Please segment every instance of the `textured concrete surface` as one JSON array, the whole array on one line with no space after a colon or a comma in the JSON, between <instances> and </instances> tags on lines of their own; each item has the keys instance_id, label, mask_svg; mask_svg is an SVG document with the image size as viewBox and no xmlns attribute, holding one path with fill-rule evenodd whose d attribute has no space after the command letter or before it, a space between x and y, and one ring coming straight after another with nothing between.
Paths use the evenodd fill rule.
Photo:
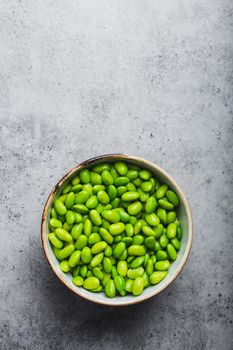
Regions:
<instances>
[{"instance_id":1,"label":"textured concrete surface","mask_svg":"<svg viewBox=\"0 0 233 350\"><path fill-rule=\"evenodd\" d=\"M232 264L233 260L232 180L233 166L232 158L233 136L232 122L233 46L232 42L233 8L231 0L147 1L108 0L96 1L52 1L0 0L0 213L1 250L0 257L0 350L41 349L105 349L166 349L194 349L229 350L233 348L232 332L233 328L232 296L233 284ZM190 201L194 216L195 236L191 257L181 276L161 295L143 304L121 309L98 306L82 300L65 289L50 270L43 253L40 238L40 223L43 206L52 187L62 175L76 163L96 155L113 152L123 152L144 157L160 164L180 183Z\"/></svg>"}]
</instances>

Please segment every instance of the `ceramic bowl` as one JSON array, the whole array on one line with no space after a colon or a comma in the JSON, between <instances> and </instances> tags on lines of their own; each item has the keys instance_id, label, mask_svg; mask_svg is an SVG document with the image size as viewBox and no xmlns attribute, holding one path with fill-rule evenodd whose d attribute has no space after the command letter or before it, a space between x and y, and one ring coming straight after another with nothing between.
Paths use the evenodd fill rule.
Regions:
<instances>
[{"instance_id":1,"label":"ceramic bowl","mask_svg":"<svg viewBox=\"0 0 233 350\"><path fill-rule=\"evenodd\" d=\"M43 248L47 259L53 271L63 284L76 294L90 301L101 304L113 306L121 306L139 303L148 299L158 294L167 288L176 278L180 273L186 263L191 247L193 235L193 226L191 212L186 198L180 187L170 175L164 170L153 162L134 156L130 156L122 154L108 154L93 158L78 164L65 175L62 178L56 185L51 192L44 207L42 218L42 227L41 231ZM59 267L59 263L52 250L48 239L50 210L52 203L56 197L58 197L68 182L83 168L89 168L101 162L114 162L119 160L125 161L128 163L136 165L150 170L161 183L167 183L178 195L180 199L180 204L178 208L178 217L181 222L181 226L183 233L181 241L181 247L177 256L177 260L171 264L166 278L157 285L154 285L144 289L143 293L139 296L126 295L125 297L117 296L111 299L105 296L104 292L96 293L91 292L79 287L76 287L72 282L72 278L71 274L67 274L62 272Z\"/></svg>"}]
</instances>

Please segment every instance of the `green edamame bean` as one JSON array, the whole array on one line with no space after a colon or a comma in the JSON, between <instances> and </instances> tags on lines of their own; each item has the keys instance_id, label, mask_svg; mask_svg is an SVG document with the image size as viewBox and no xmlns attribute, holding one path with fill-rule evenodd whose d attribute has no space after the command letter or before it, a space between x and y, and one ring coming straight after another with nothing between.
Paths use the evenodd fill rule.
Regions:
<instances>
[{"instance_id":1,"label":"green edamame bean","mask_svg":"<svg viewBox=\"0 0 233 350\"><path fill-rule=\"evenodd\" d=\"M115 265L114 266L113 264L111 273L113 280L114 278L117 274L117 269Z\"/></svg>"},{"instance_id":2,"label":"green edamame bean","mask_svg":"<svg viewBox=\"0 0 233 350\"><path fill-rule=\"evenodd\" d=\"M113 185L114 180L113 179L111 174L108 170L104 170L102 173L102 180L105 185L110 186L108 185Z\"/></svg>"},{"instance_id":3,"label":"green edamame bean","mask_svg":"<svg viewBox=\"0 0 233 350\"><path fill-rule=\"evenodd\" d=\"M114 210L103 210L102 215L103 218L111 223L116 223L120 221L120 216L118 212Z\"/></svg>"},{"instance_id":4,"label":"green edamame bean","mask_svg":"<svg viewBox=\"0 0 233 350\"><path fill-rule=\"evenodd\" d=\"M156 228L155 226L155 230L154 228L156 238L158 238L162 235L164 228L162 224L159 224Z\"/></svg>"},{"instance_id":5,"label":"green edamame bean","mask_svg":"<svg viewBox=\"0 0 233 350\"><path fill-rule=\"evenodd\" d=\"M146 214L145 217L146 220L149 225L154 226L158 226L160 224L160 220L156 214L154 213L150 213L152 214Z\"/></svg>"},{"instance_id":6,"label":"green edamame bean","mask_svg":"<svg viewBox=\"0 0 233 350\"><path fill-rule=\"evenodd\" d=\"M57 219L57 214L54 208L52 208L51 211L50 216L51 214L51 218Z\"/></svg>"},{"instance_id":7,"label":"green edamame bean","mask_svg":"<svg viewBox=\"0 0 233 350\"><path fill-rule=\"evenodd\" d=\"M148 262L146 269L146 272L149 277L153 272L153 263L152 259L149 259Z\"/></svg>"},{"instance_id":8,"label":"green edamame bean","mask_svg":"<svg viewBox=\"0 0 233 350\"><path fill-rule=\"evenodd\" d=\"M168 239L166 235L164 234L163 233L160 237L159 242L161 247L166 248L168 243Z\"/></svg>"},{"instance_id":9,"label":"green edamame bean","mask_svg":"<svg viewBox=\"0 0 233 350\"><path fill-rule=\"evenodd\" d=\"M112 298L116 295L116 290L114 282L111 278L107 283L105 287L105 292L107 296L107 297Z\"/></svg>"},{"instance_id":10,"label":"green edamame bean","mask_svg":"<svg viewBox=\"0 0 233 350\"><path fill-rule=\"evenodd\" d=\"M146 247L151 250L153 250L155 246L155 238L152 236L150 236L146 238L144 242Z\"/></svg>"},{"instance_id":11,"label":"green edamame bean","mask_svg":"<svg viewBox=\"0 0 233 350\"><path fill-rule=\"evenodd\" d=\"M166 233L168 238L170 239L175 238L177 230L177 227L175 223L172 223L167 226L167 231Z\"/></svg>"},{"instance_id":12,"label":"green edamame bean","mask_svg":"<svg viewBox=\"0 0 233 350\"><path fill-rule=\"evenodd\" d=\"M104 275L103 280L102 278L101 282L103 286L104 288L109 280L110 280L111 276L110 274L103 273Z\"/></svg>"},{"instance_id":13,"label":"green edamame bean","mask_svg":"<svg viewBox=\"0 0 233 350\"><path fill-rule=\"evenodd\" d=\"M141 221L137 221L137 222L134 227L134 234L137 235L141 232L142 226L142 222Z\"/></svg>"},{"instance_id":14,"label":"green edamame bean","mask_svg":"<svg viewBox=\"0 0 233 350\"><path fill-rule=\"evenodd\" d=\"M117 177L114 182L114 184L116 187L123 186L127 185L129 183L129 179L127 177L121 176L123 177ZM127 191L127 188L126 189Z\"/></svg>"},{"instance_id":15,"label":"green edamame bean","mask_svg":"<svg viewBox=\"0 0 233 350\"><path fill-rule=\"evenodd\" d=\"M114 185L110 185L108 188L108 195L111 201L115 199L117 195L117 190L115 186Z\"/></svg>"},{"instance_id":16,"label":"green edamame bean","mask_svg":"<svg viewBox=\"0 0 233 350\"><path fill-rule=\"evenodd\" d=\"M169 243L167 246L167 250L168 254L173 261L176 260L177 256L177 254L175 249L172 244Z\"/></svg>"},{"instance_id":17,"label":"green edamame bean","mask_svg":"<svg viewBox=\"0 0 233 350\"><path fill-rule=\"evenodd\" d=\"M145 226L142 227L142 232L143 230L144 235L149 236L154 236L155 238L155 231L150 227L145 225Z\"/></svg>"},{"instance_id":18,"label":"green edamame bean","mask_svg":"<svg viewBox=\"0 0 233 350\"><path fill-rule=\"evenodd\" d=\"M124 162L119 161L115 163L114 166L118 173L122 176L126 175L128 171L128 167L127 166Z\"/></svg>"},{"instance_id":19,"label":"green edamame bean","mask_svg":"<svg viewBox=\"0 0 233 350\"><path fill-rule=\"evenodd\" d=\"M127 250L126 248L120 256L119 259L121 261L125 261L127 258L128 253L127 255Z\"/></svg>"},{"instance_id":20,"label":"green edamame bean","mask_svg":"<svg viewBox=\"0 0 233 350\"><path fill-rule=\"evenodd\" d=\"M150 283L153 284L158 284L160 282L166 277L167 273L166 271L157 271L153 272L150 276Z\"/></svg>"},{"instance_id":21,"label":"green edamame bean","mask_svg":"<svg viewBox=\"0 0 233 350\"><path fill-rule=\"evenodd\" d=\"M178 227L177 230L176 236L178 240L181 240L182 236L182 232L181 227Z\"/></svg>"},{"instance_id":22,"label":"green edamame bean","mask_svg":"<svg viewBox=\"0 0 233 350\"><path fill-rule=\"evenodd\" d=\"M88 265L83 265L81 266L80 267L80 273L81 277L85 278L87 274L88 271L87 266Z\"/></svg>"},{"instance_id":23,"label":"green edamame bean","mask_svg":"<svg viewBox=\"0 0 233 350\"><path fill-rule=\"evenodd\" d=\"M163 260L165 261L159 261L155 263L155 269L159 271L163 271L168 270L168 269L170 266L170 262L167 260Z\"/></svg>"},{"instance_id":24,"label":"green edamame bean","mask_svg":"<svg viewBox=\"0 0 233 350\"><path fill-rule=\"evenodd\" d=\"M155 197L149 197L146 202L145 209L146 214L152 214L155 210L157 206L157 201Z\"/></svg>"},{"instance_id":25,"label":"green edamame bean","mask_svg":"<svg viewBox=\"0 0 233 350\"><path fill-rule=\"evenodd\" d=\"M86 214L90 211L89 210L85 205L81 204L78 204L74 205L72 209L76 211L81 214Z\"/></svg>"},{"instance_id":26,"label":"green edamame bean","mask_svg":"<svg viewBox=\"0 0 233 350\"><path fill-rule=\"evenodd\" d=\"M96 267L91 271L93 271L93 275L99 279L100 280L102 280L104 278L104 274L103 273L100 269L101 268Z\"/></svg>"},{"instance_id":27,"label":"green edamame bean","mask_svg":"<svg viewBox=\"0 0 233 350\"><path fill-rule=\"evenodd\" d=\"M157 199L160 199L164 197L166 192L168 188L169 187L165 184L164 184L160 186L156 191L155 195Z\"/></svg>"},{"instance_id":28,"label":"green edamame bean","mask_svg":"<svg viewBox=\"0 0 233 350\"><path fill-rule=\"evenodd\" d=\"M124 233L125 227L124 223L120 222L117 223L111 224L109 228L109 231L111 235L115 236L121 234L123 231Z\"/></svg>"},{"instance_id":29,"label":"green edamame bean","mask_svg":"<svg viewBox=\"0 0 233 350\"><path fill-rule=\"evenodd\" d=\"M86 202L86 207L89 209L94 209L98 206L98 202L97 197L98 196L94 195L89 198L88 199Z\"/></svg>"},{"instance_id":30,"label":"green edamame bean","mask_svg":"<svg viewBox=\"0 0 233 350\"><path fill-rule=\"evenodd\" d=\"M136 186L131 182L129 182L126 186L126 187L129 192L133 191L131 192L136 192L137 190Z\"/></svg>"},{"instance_id":31,"label":"green edamame bean","mask_svg":"<svg viewBox=\"0 0 233 350\"><path fill-rule=\"evenodd\" d=\"M84 184L82 188L82 190L87 192L89 195L90 196L94 195L93 194L93 188L91 184L89 183L85 184Z\"/></svg>"},{"instance_id":32,"label":"green edamame bean","mask_svg":"<svg viewBox=\"0 0 233 350\"><path fill-rule=\"evenodd\" d=\"M96 185L100 185L102 184L102 180L101 175L95 172L90 172L90 181L93 186Z\"/></svg>"},{"instance_id":33,"label":"green edamame bean","mask_svg":"<svg viewBox=\"0 0 233 350\"><path fill-rule=\"evenodd\" d=\"M107 246L107 243L104 241L100 241L102 242L99 242L93 245L91 249L92 254L97 254L105 250Z\"/></svg>"},{"instance_id":34,"label":"green edamame bean","mask_svg":"<svg viewBox=\"0 0 233 350\"><path fill-rule=\"evenodd\" d=\"M132 291L133 281L134 280L128 279L126 281L125 287L125 291L130 293Z\"/></svg>"},{"instance_id":35,"label":"green edamame bean","mask_svg":"<svg viewBox=\"0 0 233 350\"><path fill-rule=\"evenodd\" d=\"M82 233L78 238L75 244L75 248L79 250L81 250L85 247L87 246L88 239L86 235L82 235Z\"/></svg>"},{"instance_id":36,"label":"green edamame bean","mask_svg":"<svg viewBox=\"0 0 233 350\"><path fill-rule=\"evenodd\" d=\"M67 232L71 231L72 225L70 225L66 222L64 223L62 228L67 231L69 231Z\"/></svg>"},{"instance_id":37,"label":"green edamame bean","mask_svg":"<svg viewBox=\"0 0 233 350\"><path fill-rule=\"evenodd\" d=\"M82 215L80 213L76 212L74 212L75 218L75 223L81 223L82 221Z\"/></svg>"},{"instance_id":38,"label":"green edamame bean","mask_svg":"<svg viewBox=\"0 0 233 350\"><path fill-rule=\"evenodd\" d=\"M162 250L158 250L160 251L157 251L156 255L156 259L159 261L163 261L168 259L168 256L166 252Z\"/></svg>"},{"instance_id":39,"label":"green edamame bean","mask_svg":"<svg viewBox=\"0 0 233 350\"><path fill-rule=\"evenodd\" d=\"M106 205L110 203L110 199L107 193L105 192L107 191L102 190L98 192L97 195L98 200L101 204Z\"/></svg>"},{"instance_id":40,"label":"green edamame bean","mask_svg":"<svg viewBox=\"0 0 233 350\"><path fill-rule=\"evenodd\" d=\"M144 262L145 257L144 256L140 256L135 258L132 260L130 267L134 269L140 267Z\"/></svg>"},{"instance_id":41,"label":"green edamame bean","mask_svg":"<svg viewBox=\"0 0 233 350\"><path fill-rule=\"evenodd\" d=\"M61 240L67 242L72 242L73 239L71 234L66 231L65 229L61 228L57 228L55 231L56 236Z\"/></svg>"},{"instance_id":42,"label":"green edamame bean","mask_svg":"<svg viewBox=\"0 0 233 350\"><path fill-rule=\"evenodd\" d=\"M64 204L61 200L57 199L54 202L54 209L55 209L57 214L61 216L65 215L67 210Z\"/></svg>"},{"instance_id":43,"label":"green edamame bean","mask_svg":"<svg viewBox=\"0 0 233 350\"><path fill-rule=\"evenodd\" d=\"M110 258L108 257L104 257L103 260L103 266L105 273L109 274L110 272L111 274L112 268L112 263Z\"/></svg>"},{"instance_id":44,"label":"green edamame bean","mask_svg":"<svg viewBox=\"0 0 233 350\"><path fill-rule=\"evenodd\" d=\"M80 191L75 197L75 201L74 199L75 204L82 204L86 203L89 197L89 195L87 191L81 190L83 191Z\"/></svg>"},{"instance_id":45,"label":"green edamame bean","mask_svg":"<svg viewBox=\"0 0 233 350\"><path fill-rule=\"evenodd\" d=\"M141 202L137 201L138 202L133 203L128 206L128 210L127 208L129 214L132 215L136 215L141 212L142 208L142 206Z\"/></svg>"},{"instance_id":46,"label":"green edamame bean","mask_svg":"<svg viewBox=\"0 0 233 350\"><path fill-rule=\"evenodd\" d=\"M57 228L62 228L62 222L59 220L55 218L51 218L49 222L49 223L51 226L51 227L56 229Z\"/></svg>"},{"instance_id":47,"label":"green edamame bean","mask_svg":"<svg viewBox=\"0 0 233 350\"><path fill-rule=\"evenodd\" d=\"M82 222L78 224L76 224L72 227L71 234L73 238L73 239L77 240L80 235L81 235L83 230L83 226L84 226Z\"/></svg>"},{"instance_id":48,"label":"green edamame bean","mask_svg":"<svg viewBox=\"0 0 233 350\"><path fill-rule=\"evenodd\" d=\"M94 185L93 188L93 194L95 195L100 191L101 191L105 190L105 186L103 185Z\"/></svg>"},{"instance_id":49,"label":"green edamame bean","mask_svg":"<svg viewBox=\"0 0 233 350\"><path fill-rule=\"evenodd\" d=\"M94 232L93 233L92 232L88 238L88 241L89 245L93 245L92 246L97 243L101 241L102 240L100 235L98 233Z\"/></svg>"},{"instance_id":50,"label":"green edamame bean","mask_svg":"<svg viewBox=\"0 0 233 350\"><path fill-rule=\"evenodd\" d=\"M80 179L82 183L86 184L90 182L90 173L88 169L82 169L79 174Z\"/></svg>"},{"instance_id":51,"label":"green edamame bean","mask_svg":"<svg viewBox=\"0 0 233 350\"><path fill-rule=\"evenodd\" d=\"M60 250L59 255L59 259L62 260L66 259L68 257L74 252L75 248L73 244L71 244L67 246Z\"/></svg>"},{"instance_id":52,"label":"green edamame bean","mask_svg":"<svg viewBox=\"0 0 233 350\"><path fill-rule=\"evenodd\" d=\"M142 276L143 272L144 274L144 269L141 265L140 267L133 269L129 269L127 272L127 277L130 279L134 279L140 276Z\"/></svg>"},{"instance_id":53,"label":"green edamame bean","mask_svg":"<svg viewBox=\"0 0 233 350\"><path fill-rule=\"evenodd\" d=\"M131 245L128 249L128 254L130 255L137 256L141 256L145 255L146 251L144 247L139 245Z\"/></svg>"},{"instance_id":54,"label":"green edamame bean","mask_svg":"<svg viewBox=\"0 0 233 350\"><path fill-rule=\"evenodd\" d=\"M176 250L180 250L180 243L178 239L177 238L173 238L172 240L171 238L171 243L174 247Z\"/></svg>"},{"instance_id":55,"label":"green edamame bean","mask_svg":"<svg viewBox=\"0 0 233 350\"><path fill-rule=\"evenodd\" d=\"M114 247L113 251L113 255L115 258L119 258L124 251L126 247L125 243L124 242L120 242Z\"/></svg>"},{"instance_id":56,"label":"green edamame bean","mask_svg":"<svg viewBox=\"0 0 233 350\"><path fill-rule=\"evenodd\" d=\"M76 175L72 180L71 182L73 186L78 185L80 183L80 179L78 175Z\"/></svg>"},{"instance_id":57,"label":"green edamame bean","mask_svg":"<svg viewBox=\"0 0 233 350\"><path fill-rule=\"evenodd\" d=\"M141 235L137 235L133 237L132 240L132 244L135 245L141 245L143 243L144 239L145 238Z\"/></svg>"},{"instance_id":58,"label":"green edamame bean","mask_svg":"<svg viewBox=\"0 0 233 350\"><path fill-rule=\"evenodd\" d=\"M63 195L68 194L72 187L72 185L68 184L63 190L62 193L65 194Z\"/></svg>"},{"instance_id":59,"label":"green edamame bean","mask_svg":"<svg viewBox=\"0 0 233 350\"><path fill-rule=\"evenodd\" d=\"M157 260L155 255L151 255L151 259L153 263L154 264L155 264Z\"/></svg>"},{"instance_id":60,"label":"green edamame bean","mask_svg":"<svg viewBox=\"0 0 233 350\"><path fill-rule=\"evenodd\" d=\"M135 296L137 296L141 294L144 288L144 281L142 277L137 277L134 281L132 287L132 294Z\"/></svg>"},{"instance_id":61,"label":"green edamame bean","mask_svg":"<svg viewBox=\"0 0 233 350\"><path fill-rule=\"evenodd\" d=\"M73 225L73 224L75 221L75 215L72 211L68 210L66 213L66 221L69 225Z\"/></svg>"},{"instance_id":62,"label":"green edamame bean","mask_svg":"<svg viewBox=\"0 0 233 350\"><path fill-rule=\"evenodd\" d=\"M121 209L120 211L119 209L120 220L125 223L128 222L129 222L130 218L129 214L124 211L126 210Z\"/></svg>"},{"instance_id":63,"label":"green edamame bean","mask_svg":"<svg viewBox=\"0 0 233 350\"><path fill-rule=\"evenodd\" d=\"M173 223L176 219L176 212L172 211L171 211L167 213L167 224Z\"/></svg>"},{"instance_id":64,"label":"green edamame bean","mask_svg":"<svg viewBox=\"0 0 233 350\"><path fill-rule=\"evenodd\" d=\"M107 246L104 252L104 255L108 257L111 257L112 255L112 250L111 246Z\"/></svg>"},{"instance_id":65,"label":"green edamame bean","mask_svg":"<svg viewBox=\"0 0 233 350\"><path fill-rule=\"evenodd\" d=\"M114 281L116 289L120 292L122 292L125 288L125 281L123 277L119 275L117 275L114 277Z\"/></svg>"},{"instance_id":66,"label":"green edamame bean","mask_svg":"<svg viewBox=\"0 0 233 350\"><path fill-rule=\"evenodd\" d=\"M161 208L163 208L167 210L172 210L174 207L174 205L167 200L165 199L159 199L158 202Z\"/></svg>"},{"instance_id":67,"label":"green edamame bean","mask_svg":"<svg viewBox=\"0 0 233 350\"><path fill-rule=\"evenodd\" d=\"M72 276L75 277L79 275L80 270L80 266L75 266L77 267L73 268L72 272Z\"/></svg>"},{"instance_id":68,"label":"green edamame bean","mask_svg":"<svg viewBox=\"0 0 233 350\"><path fill-rule=\"evenodd\" d=\"M66 273L70 271L70 267L67 260L62 260L64 261L61 261L59 266L60 266L61 271L65 272Z\"/></svg>"},{"instance_id":69,"label":"green edamame bean","mask_svg":"<svg viewBox=\"0 0 233 350\"><path fill-rule=\"evenodd\" d=\"M123 239L122 237L122 242L124 242L127 247L132 244L132 237L124 237Z\"/></svg>"},{"instance_id":70,"label":"green edamame bean","mask_svg":"<svg viewBox=\"0 0 233 350\"><path fill-rule=\"evenodd\" d=\"M114 243L113 242L113 238L111 234L104 228L100 228L99 232L101 236L104 240L105 241L110 244Z\"/></svg>"},{"instance_id":71,"label":"green edamame bean","mask_svg":"<svg viewBox=\"0 0 233 350\"><path fill-rule=\"evenodd\" d=\"M81 287L82 286L84 281L82 277L80 276L75 276L72 280L73 284L78 287Z\"/></svg>"},{"instance_id":72,"label":"green edamame bean","mask_svg":"<svg viewBox=\"0 0 233 350\"><path fill-rule=\"evenodd\" d=\"M104 255L103 253L98 253L100 254L95 255L93 259L92 258L90 265L92 266L90 267L95 267L101 264L101 263L103 259Z\"/></svg>"},{"instance_id":73,"label":"green edamame bean","mask_svg":"<svg viewBox=\"0 0 233 350\"><path fill-rule=\"evenodd\" d=\"M64 205L67 195L67 194L64 194L60 196L56 199L60 200Z\"/></svg>"},{"instance_id":74,"label":"green edamame bean","mask_svg":"<svg viewBox=\"0 0 233 350\"><path fill-rule=\"evenodd\" d=\"M110 165L107 163L103 163L99 164L93 167L93 171L100 174L105 170L109 170L110 169Z\"/></svg>"},{"instance_id":75,"label":"green edamame bean","mask_svg":"<svg viewBox=\"0 0 233 350\"><path fill-rule=\"evenodd\" d=\"M90 219L86 219L84 223L83 230L84 230L84 234L87 236L91 236L90 235L92 231L92 223Z\"/></svg>"},{"instance_id":76,"label":"green edamame bean","mask_svg":"<svg viewBox=\"0 0 233 350\"><path fill-rule=\"evenodd\" d=\"M55 233L50 233L48 236L49 239L52 244L55 248L57 248L61 249L63 247L63 243L60 239L56 237Z\"/></svg>"},{"instance_id":77,"label":"green edamame bean","mask_svg":"<svg viewBox=\"0 0 233 350\"><path fill-rule=\"evenodd\" d=\"M89 214L90 216L90 218L93 224L97 226L100 226L102 222L102 220L100 216L100 215L96 209L92 209Z\"/></svg>"},{"instance_id":78,"label":"green edamame bean","mask_svg":"<svg viewBox=\"0 0 233 350\"><path fill-rule=\"evenodd\" d=\"M81 255L81 251L79 250L77 250L73 252L70 256L68 263L70 267L75 267L80 261Z\"/></svg>"},{"instance_id":79,"label":"green edamame bean","mask_svg":"<svg viewBox=\"0 0 233 350\"><path fill-rule=\"evenodd\" d=\"M75 196L74 192L70 192L67 196L65 201L65 205L67 209L71 209L74 204L75 198Z\"/></svg>"},{"instance_id":80,"label":"green edamame bean","mask_svg":"<svg viewBox=\"0 0 233 350\"><path fill-rule=\"evenodd\" d=\"M145 169L144 170L140 170L139 173L140 178L144 180L149 180L152 175L150 171Z\"/></svg>"},{"instance_id":81,"label":"green edamame bean","mask_svg":"<svg viewBox=\"0 0 233 350\"><path fill-rule=\"evenodd\" d=\"M90 248L88 247L84 247L81 252L81 260L86 264L90 263L92 259L92 252Z\"/></svg>"},{"instance_id":82,"label":"green edamame bean","mask_svg":"<svg viewBox=\"0 0 233 350\"><path fill-rule=\"evenodd\" d=\"M115 199L111 201L112 208L117 208L118 207L120 202L120 198L115 198Z\"/></svg>"},{"instance_id":83,"label":"green edamame bean","mask_svg":"<svg viewBox=\"0 0 233 350\"><path fill-rule=\"evenodd\" d=\"M138 190L139 196L140 201L142 202L146 202L149 198L149 193L147 193L141 190L143 189L139 188Z\"/></svg>"},{"instance_id":84,"label":"green edamame bean","mask_svg":"<svg viewBox=\"0 0 233 350\"><path fill-rule=\"evenodd\" d=\"M160 219L162 223L166 224L167 220L167 215L166 210L162 208L158 208L157 212L156 213L159 218Z\"/></svg>"},{"instance_id":85,"label":"green edamame bean","mask_svg":"<svg viewBox=\"0 0 233 350\"><path fill-rule=\"evenodd\" d=\"M128 237L132 237L134 233L134 229L132 224L126 224L125 227L126 234Z\"/></svg>"},{"instance_id":86,"label":"green edamame bean","mask_svg":"<svg viewBox=\"0 0 233 350\"><path fill-rule=\"evenodd\" d=\"M146 253L144 259L144 261L143 266L146 267L148 263L148 261L150 257L149 253Z\"/></svg>"},{"instance_id":87,"label":"green edamame bean","mask_svg":"<svg viewBox=\"0 0 233 350\"><path fill-rule=\"evenodd\" d=\"M119 261L117 265L117 272L120 276L125 277L127 274L128 269L127 262L125 261Z\"/></svg>"},{"instance_id":88,"label":"green edamame bean","mask_svg":"<svg viewBox=\"0 0 233 350\"><path fill-rule=\"evenodd\" d=\"M123 201L133 201L139 198L139 193L135 191L128 191L127 193L126 191L123 195L122 193L122 197L121 197Z\"/></svg>"},{"instance_id":89,"label":"green edamame bean","mask_svg":"<svg viewBox=\"0 0 233 350\"><path fill-rule=\"evenodd\" d=\"M81 191L83 186L80 184L78 184L76 185L71 188L72 192L76 194L77 193Z\"/></svg>"},{"instance_id":90,"label":"green edamame bean","mask_svg":"<svg viewBox=\"0 0 233 350\"><path fill-rule=\"evenodd\" d=\"M168 190L166 192L166 197L168 198L169 202L171 202L174 206L178 206L179 204L179 199L177 195L174 191Z\"/></svg>"},{"instance_id":91,"label":"green edamame bean","mask_svg":"<svg viewBox=\"0 0 233 350\"><path fill-rule=\"evenodd\" d=\"M154 251L156 252L160 250L161 250L161 248L160 244L156 239L155 244Z\"/></svg>"},{"instance_id":92,"label":"green edamame bean","mask_svg":"<svg viewBox=\"0 0 233 350\"><path fill-rule=\"evenodd\" d=\"M147 182L143 182L141 185L141 188L143 192L150 192L152 188L152 183L149 181L145 181Z\"/></svg>"},{"instance_id":93,"label":"green edamame bean","mask_svg":"<svg viewBox=\"0 0 233 350\"><path fill-rule=\"evenodd\" d=\"M126 175L130 181L135 180L138 176L138 171L134 170L128 170L128 173L127 171Z\"/></svg>"},{"instance_id":94,"label":"green edamame bean","mask_svg":"<svg viewBox=\"0 0 233 350\"><path fill-rule=\"evenodd\" d=\"M111 167L110 168L110 172L114 181L115 181L115 180L118 176L118 174L115 168L113 166Z\"/></svg>"},{"instance_id":95,"label":"green edamame bean","mask_svg":"<svg viewBox=\"0 0 233 350\"><path fill-rule=\"evenodd\" d=\"M100 282L98 278L93 276L91 277L90 277L84 280L83 287L88 290L92 290L98 288L100 284Z\"/></svg>"}]
</instances>

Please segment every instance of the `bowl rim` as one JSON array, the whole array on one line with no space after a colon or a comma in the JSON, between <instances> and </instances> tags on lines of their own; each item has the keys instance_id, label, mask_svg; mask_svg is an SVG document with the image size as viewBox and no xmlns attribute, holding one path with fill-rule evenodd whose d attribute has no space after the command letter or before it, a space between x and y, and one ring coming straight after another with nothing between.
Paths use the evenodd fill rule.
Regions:
<instances>
[{"instance_id":1,"label":"bowl rim","mask_svg":"<svg viewBox=\"0 0 233 350\"><path fill-rule=\"evenodd\" d=\"M99 304L109 306L126 306L139 303L149 299L154 296L159 294L169 286L181 273L188 259L192 245L193 237L193 223L191 210L188 202L182 190L175 180L165 170L155 163L140 157L128 155L121 153L115 153L111 154L106 154L94 157L77 164L66 173L57 183L50 192L43 209L41 225L41 236L42 244L45 256L51 268L59 280L75 294L89 301ZM60 276L55 269L46 244L46 230L45 228L47 215L54 197L56 193L66 180L79 170L87 166L90 166L97 161L104 161L115 160L113 159L131 160L142 163L143 165L148 166L159 172L169 180L177 192L178 192L186 211L188 223L188 237L186 246L181 262L171 277L161 287L156 290L151 292L146 295L142 295L135 297L135 299L124 301L124 297L121 301L115 303L110 302L114 299L100 299L96 298L94 293L90 296L81 292L76 286L71 286L61 273Z\"/></svg>"}]
</instances>

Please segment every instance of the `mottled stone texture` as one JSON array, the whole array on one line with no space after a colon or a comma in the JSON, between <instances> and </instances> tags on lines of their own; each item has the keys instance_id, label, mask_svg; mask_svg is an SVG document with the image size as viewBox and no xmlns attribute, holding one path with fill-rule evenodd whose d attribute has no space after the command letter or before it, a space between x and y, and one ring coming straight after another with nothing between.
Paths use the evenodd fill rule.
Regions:
<instances>
[{"instance_id":1,"label":"mottled stone texture","mask_svg":"<svg viewBox=\"0 0 233 350\"><path fill-rule=\"evenodd\" d=\"M232 299L233 282L232 275L233 250L232 179L233 164L232 160L233 134L232 126L233 6L230 0L149 1L107 0L98 1L60 0L0 0L0 205L1 209L0 224L0 267L1 275L0 302L0 350L42 349L79 350L161 349L184 350L194 349L229 350L233 349L232 332L233 328ZM40 223L43 206L52 187L63 174L78 162L101 153L122 152L143 157L156 162L172 174L185 191L192 207L195 229L195 235L191 256L181 276L162 294L142 304L117 309L95 305L80 299L64 288L49 268L42 250L40 238Z\"/></svg>"}]
</instances>

